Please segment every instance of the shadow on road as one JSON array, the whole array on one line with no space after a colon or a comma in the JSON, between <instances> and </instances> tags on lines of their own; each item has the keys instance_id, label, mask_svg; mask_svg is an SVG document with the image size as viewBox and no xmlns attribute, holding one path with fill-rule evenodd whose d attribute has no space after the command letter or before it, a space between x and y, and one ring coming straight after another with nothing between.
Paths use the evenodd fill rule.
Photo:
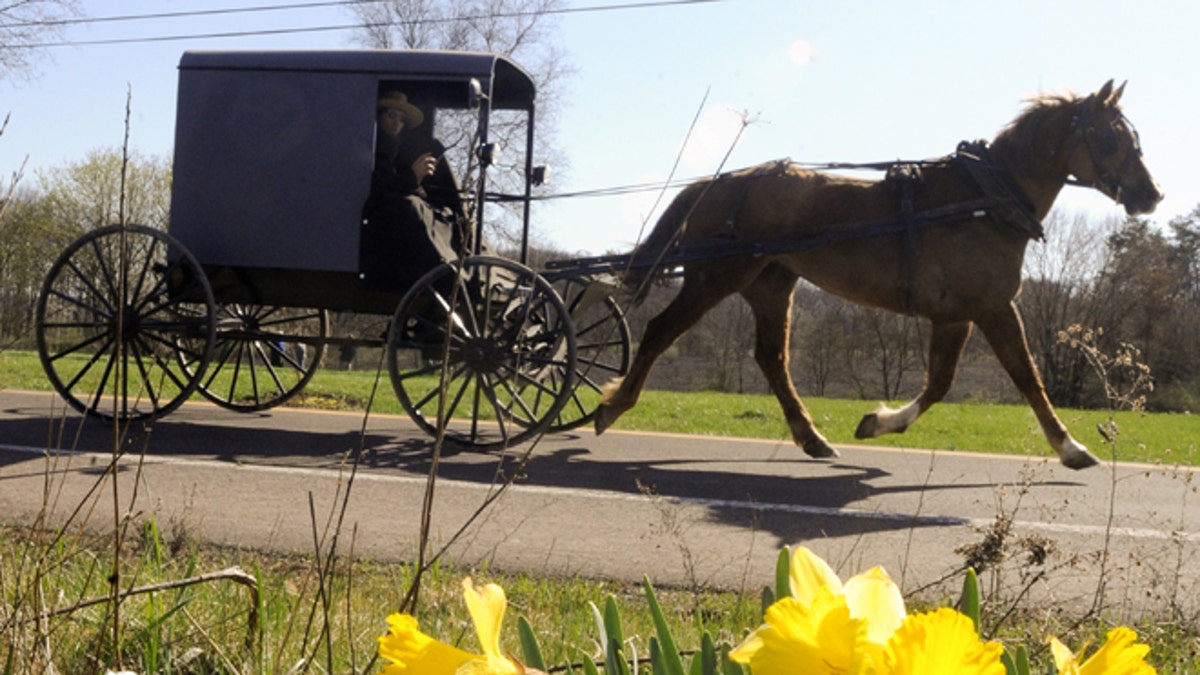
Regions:
<instances>
[{"instance_id":1,"label":"shadow on road","mask_svg":"<svg viewBox=\"0 0 1200 675\"><path fill-rule=\"evenodd\" d=\"M678 501L705 507L709 521L769 533L784 541L944 525L948 519L844 510L879 495L991 488L991 483L968 482L896 484L885 469L809 460L796 451L793 459L740 459L705 453L657 452L652 448L631 456L626 452L598 451L590 436L578 435L543 440L526 459L526 446L504 453L445 446L438 476L445 479L491 485L516 472L518 485L615 492L658 499L666 509ZM327 468L343 466L361 453L361 468L424 477L429 473L433 443L429 437L394 420L368 423L364 434L362 420L343 414L332 424L330 416L284 411L234 416L186 408L152 425L134 424L115 430L112 423L70 414L51 420L44 409L9 409L0 411L0 442L57 450L109 451L117 437L127 452L215 459L228 462ZM29 460L28 455L0 453L0 464ZM1074 485L1068 482L1037 482L1041 485ZM729 442L714 438L703 443L721 444Z\"/></svg>"}]
</instances>

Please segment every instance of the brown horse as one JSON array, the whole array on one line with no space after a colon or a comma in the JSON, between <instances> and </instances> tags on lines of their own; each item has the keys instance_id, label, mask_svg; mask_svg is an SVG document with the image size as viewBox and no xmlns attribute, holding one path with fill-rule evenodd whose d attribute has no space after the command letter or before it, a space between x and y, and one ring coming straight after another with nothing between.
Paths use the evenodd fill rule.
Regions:
<instances>
[{"instance_id":1,"label":"brown horse","mask_svg":"<svg viewBox=\"0 0 1200 675\"><path fill-rule=\"evenodd\" d=\"M788 369L788 344L794 286L801 277L829 292L861 304L926 317L933 325L925 387L917 398L896 410L883 406L863 418L855 434L859 439L903 431L948 392L973 324L981 330L1006 371L1031 406L1049 442L1064 465L1078 470L1098 463L1096 457L1071 436L1052 408L1030 352L1014 297L1019 293L1023 258L1028 240L1041 237L1040 225L1064 185L1074 182L1100 190L1132 215L1152 212L1163 195L1143 162L1137 134L1117 105L1124 89L1109 82L1087 97L1068 95L1039 97L989 144L979 143L969 152L912 167L894 167L885 180L866 180L807 170L790 163L766 164L691 184L669 206L648 238L632 254L635 266L689 251L742 251L740 255L683 256L683 284L673 302L649 323L628 376L610 383L594 421L599 434L635 404L655 360L724 297L737 292L749 303L756 321L755 359L782 407L795 443L813 458L838 456L817 429L795 390ZM627 274L626 282L640 281L644 272Z\"/></svg>"}]
</instances>

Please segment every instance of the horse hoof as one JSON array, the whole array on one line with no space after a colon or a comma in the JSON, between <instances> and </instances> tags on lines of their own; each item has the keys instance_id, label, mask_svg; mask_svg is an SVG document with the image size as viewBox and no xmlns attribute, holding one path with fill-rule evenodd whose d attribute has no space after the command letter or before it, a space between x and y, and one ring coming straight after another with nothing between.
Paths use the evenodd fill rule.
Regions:
<instances>
[{"instance_id":1,"label":"horse hoof","mask_svg":"<svg viewBox=\"0 0 1200 675\"><path fill-rule=\"evenodd\" d=\"M1100 460L1096 456L1086 449L1080 449L1069 455L1060 458L1061 463L1068 468L1075 470L1080 470L1092 467L1100 464Z\"/></svg>"},{"instance_id":2,"label":"horse hoof","mask_svg":"<svg viewBox=\"0 0 1200 675\"><path fill-rule=\"evenodd\" d=\"M598 436L604 433L611 425L613 420L606 414L607 407L602 406L597 409L594 419L594 424L595 434Z\"/></svg>"},{"instance_id":3,"label":"horse hoof","mask_svg":"<svg viewBox=\"0 0 1200 675\"><path fill-rule=\"evenodd\" d=\"M863 417L856 429L854 434L856 439L865 439L874 438L879 435L878 426L879 428L878 417L876 413L871 413L863 416Z\"/></svg>"},{"instance_id":4,"label":"horse hoof","mask_svg":"<svg viewBox=\"0 0 1200 675\"><path fill-rule=\"evenodd\" d=\"M806 454L813 458L820 459L838 458L841 454L824 440L813 440L803 445L803 449Z\"/></svg>"}]
</instances>

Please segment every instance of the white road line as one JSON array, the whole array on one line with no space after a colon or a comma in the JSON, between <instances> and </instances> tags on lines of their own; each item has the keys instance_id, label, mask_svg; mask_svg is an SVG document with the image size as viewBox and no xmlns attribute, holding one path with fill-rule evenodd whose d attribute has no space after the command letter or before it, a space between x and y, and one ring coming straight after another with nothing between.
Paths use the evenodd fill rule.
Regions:
<instances>
[{"instance_id":1,"label":"white road line","mask_svg":"<svg viewBox=\"0 0 1200 675\"><path fill-rule=\"evenodd\" d=\"M658 500L680 505L816 516L909 523L913 526L934 526L984 528L994 525L995 519L948 516L932 516L819 506L689 497L663 497L593 489L514 484L509 488L514 494L649 503ZM1097 536L1107 533L1112 536L1134 539L1190 542L1200 542L1200 533L1161 530L1146 528L1112 527L1018 520L1011 523L1015 529L1072 535ZM232 464L227 461L202 460L155 455L144 458L147 464L214 467L280 475L328 475L347 472L338 469L249 464ZM375 482L423 486L428 480L424 477L358 472L355 481ZM497 486L443 478L438 481L438 486L485 492L494 491ZM46 456L45 448L0 444L0 450L40 456ZM108 453L56 450L56 456L95 456L108 457ZM134 456L124 461L137 461Z\"/></svg>"}]
</instances>

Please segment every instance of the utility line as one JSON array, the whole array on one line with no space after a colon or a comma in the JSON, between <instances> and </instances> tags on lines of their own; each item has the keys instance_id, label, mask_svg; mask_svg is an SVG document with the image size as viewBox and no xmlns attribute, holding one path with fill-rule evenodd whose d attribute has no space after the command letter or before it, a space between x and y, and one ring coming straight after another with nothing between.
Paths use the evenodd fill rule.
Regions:
<instances>
[{"instance_id":1,"label":"utility line","mask_svg":"<svg viewBox=\"0 0 1200 675\"><path fill-rule=\"evenodd\" d=\"M57 27L79 24L84 24L197 17L228 14L247 13L315 8L372 2L379 3L387 0L323 0L325 1L261 6L182 11L132 15L121 15L104 17L25 21L7 24L0 24L0 28Z\"/></svg>"},{"instance_id":2,"label":"utility line","mask_svg":"<svg viewBox=\"0 0 1200 675\"><path fill-rule=\"evenodd\" d=\"M615 5L600 5L539 11L503 12L494 14L375 23L236 31L213 33L189 34L79 41L65 41L18 45L0 45L0 49L31 49L76 46L110 45L273 35L326 32L390 26L405 26L505 18L516 18L538 15L592 13L703 4L721 2L725 0L654 0L647 2L632 2ZM323 6L347 5L354 4L344 0L340 2L321 2L303 3L281 6L265 6L231 9L106 17L91 19L66 20L59 22L45 22L45 25L64 25L68 23L90 23L147 19L192 17L205 15L268 11L275 9L304 9ZM31 23L0 25L0 29L38 25Z\"/></svg>"}]
</instances>

